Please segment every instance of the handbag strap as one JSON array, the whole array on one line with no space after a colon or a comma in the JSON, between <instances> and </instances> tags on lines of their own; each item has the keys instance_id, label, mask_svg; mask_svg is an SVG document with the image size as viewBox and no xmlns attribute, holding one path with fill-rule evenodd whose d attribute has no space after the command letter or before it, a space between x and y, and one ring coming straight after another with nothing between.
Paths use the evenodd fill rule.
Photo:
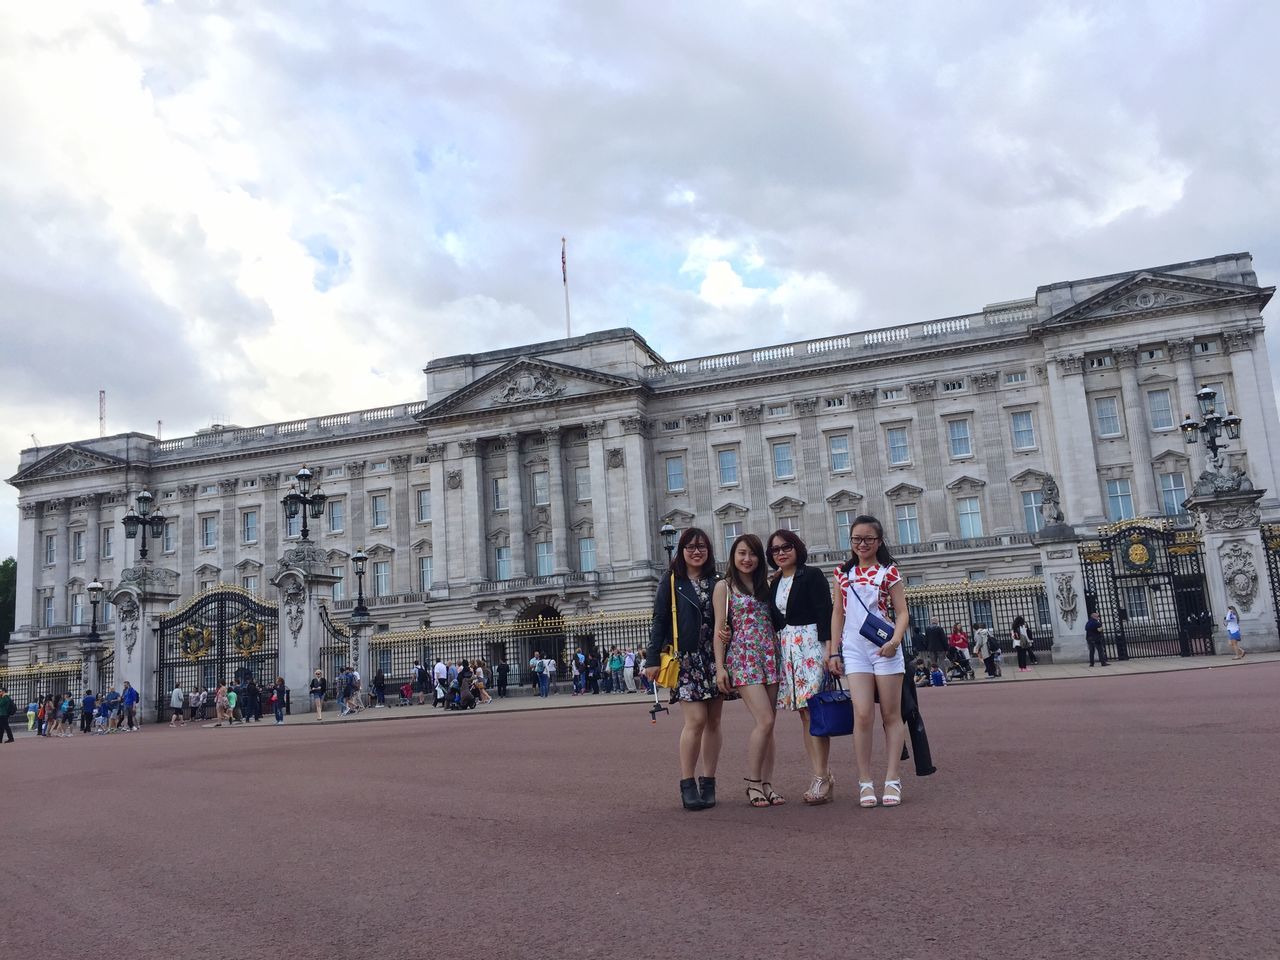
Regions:
<instances>
[{"instance_id":1,"label":"handbag strap","mask_svg":"<svg viewBox=\"0 0 1280 960\"><path fill-rule=\"evenodd\" d=\"M678 654L678 629L676 599L676 578L674 572L670 574L670 580L672 632L672 643L671 643L673 654Z\"/></svg>"},{"instance_id":2,"label":"handbag strap","mask_svg":"<svg viewBox=\"0 0 1280 960\"><path fill-rule=\"evenodd\" d=\"M861 598L851 577L849 585L854 596L863 607L865 612L870 615L869 609L865 603ZM881 567L873 581L872 585L879 588L886 574L886 568ZM857 567L855 565L854 572L856 574Z\"/></svg>"}]
</instances>

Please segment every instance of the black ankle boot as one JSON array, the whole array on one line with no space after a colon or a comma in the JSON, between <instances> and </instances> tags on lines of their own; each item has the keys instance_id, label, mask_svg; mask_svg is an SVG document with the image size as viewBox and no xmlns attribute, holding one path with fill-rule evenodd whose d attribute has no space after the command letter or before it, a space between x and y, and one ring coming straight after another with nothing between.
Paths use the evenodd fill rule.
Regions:
<instances>
[{"instance_id":1,"label":"black ankle boot","mask_svg":"<svg viewBox=\"0 0 1280 960\"><path fill-rule=\"evenodd\" d=\"M716 785L716 781L714 777L698 777L699 792L704 808L710 808L716 806L716 796L715 791Z\"/></svg>"},{"instance_id":2,"label":"black ankle boot","mask_svg":"<svg viewBox=\"0 0 1280 960\"><path fill-rule=\"evenodd\" d=\"M700 810L705 809L706 805L700 797L697 782L692 778L680 780L680 788L683 805L686 810Z\"/></svg>"}]
</instances>

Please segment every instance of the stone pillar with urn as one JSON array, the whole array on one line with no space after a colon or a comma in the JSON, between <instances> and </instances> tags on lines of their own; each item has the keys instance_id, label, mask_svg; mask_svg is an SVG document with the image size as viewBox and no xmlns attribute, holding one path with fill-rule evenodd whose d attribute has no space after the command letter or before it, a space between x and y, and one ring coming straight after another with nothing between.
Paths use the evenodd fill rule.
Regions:
<instances>
[{"instance_id":1,"label":"stone pillar with urn","mask_svg":"<svg viewBox=\"0 0 1280 960\"><path fill-rule=\"evenodd\" d=\"M295 708L301 692L306 690L313 670L319 665L321 649L325 642L325 630L320 618L320 600L331 596L333 586L340 578L329 573L327 553L312 541L305 540L285 551L277 564L276 572L271 581L279 592L279 650L278 669L291 693Z\"/></svg>"}]
</instances>

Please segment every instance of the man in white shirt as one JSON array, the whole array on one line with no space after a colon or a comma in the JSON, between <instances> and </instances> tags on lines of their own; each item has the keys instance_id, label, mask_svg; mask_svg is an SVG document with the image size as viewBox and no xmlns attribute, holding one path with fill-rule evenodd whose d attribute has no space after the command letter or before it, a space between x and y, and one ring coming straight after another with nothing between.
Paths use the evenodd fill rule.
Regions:
<instances>
[{"instance_id":1,"label":"man in white shirt","mask_svg":"<svg viewBox=\"0 0 1280 960\"><path fill-rule=\"evenodd\" d=\"M557 667L554 657L550 656L544 660L544 667L550 694L558 694L558 686L556 676L556 671Z\"/></svg>"},{"instance_id":2,"label":"man in white shirt","mask_svg":"<svg viewBox=\"0 0 1280 960\"><path fill-rule=\"evenodd\" d=\"M448 670L442 658L438 657L433 670L434 687L433 692L432 706L443 705L444 699L441 695L441 691L447 687Z\"/></svg>"},{"instance_id":3,"label":"man in white shirt","mask_svg":"<svg viewBox=\"0 0 1280 960\"><path fill-rule=\"evenodd\" d=\"M624 681L628 692L636 692L635 677L635 653L629 650L624 656Z\"/></svg>"},{"instance_id":4,"label":"man in white shirt","mask_svg":"<svg viewBox=\"0 0 1280 960\"><path fill-rule=\"evenodd\" d=\"M353 695L352 712L357 712L363 709L363 703L361 693L361 675L353 665L352 670L352 687Z\"/></svg>"}]
</instances>

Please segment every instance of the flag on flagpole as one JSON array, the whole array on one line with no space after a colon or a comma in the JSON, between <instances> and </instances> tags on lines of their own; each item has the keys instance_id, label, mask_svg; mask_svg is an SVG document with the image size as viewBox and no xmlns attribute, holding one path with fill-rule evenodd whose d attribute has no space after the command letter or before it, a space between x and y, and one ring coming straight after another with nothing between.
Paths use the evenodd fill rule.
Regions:
<instances>
[{"instance_id":1,"label":"flag on flagpole","mask_svg":"<svg viewBox=\"0 0 1280 960\"><path fill-rule=\"evenodd\" d=\"M563 281L567 286L567 271L566 248L566 238L562 237L562 254L561 258L562 272L562 277Z\"/></svg>"}]
</instances>

